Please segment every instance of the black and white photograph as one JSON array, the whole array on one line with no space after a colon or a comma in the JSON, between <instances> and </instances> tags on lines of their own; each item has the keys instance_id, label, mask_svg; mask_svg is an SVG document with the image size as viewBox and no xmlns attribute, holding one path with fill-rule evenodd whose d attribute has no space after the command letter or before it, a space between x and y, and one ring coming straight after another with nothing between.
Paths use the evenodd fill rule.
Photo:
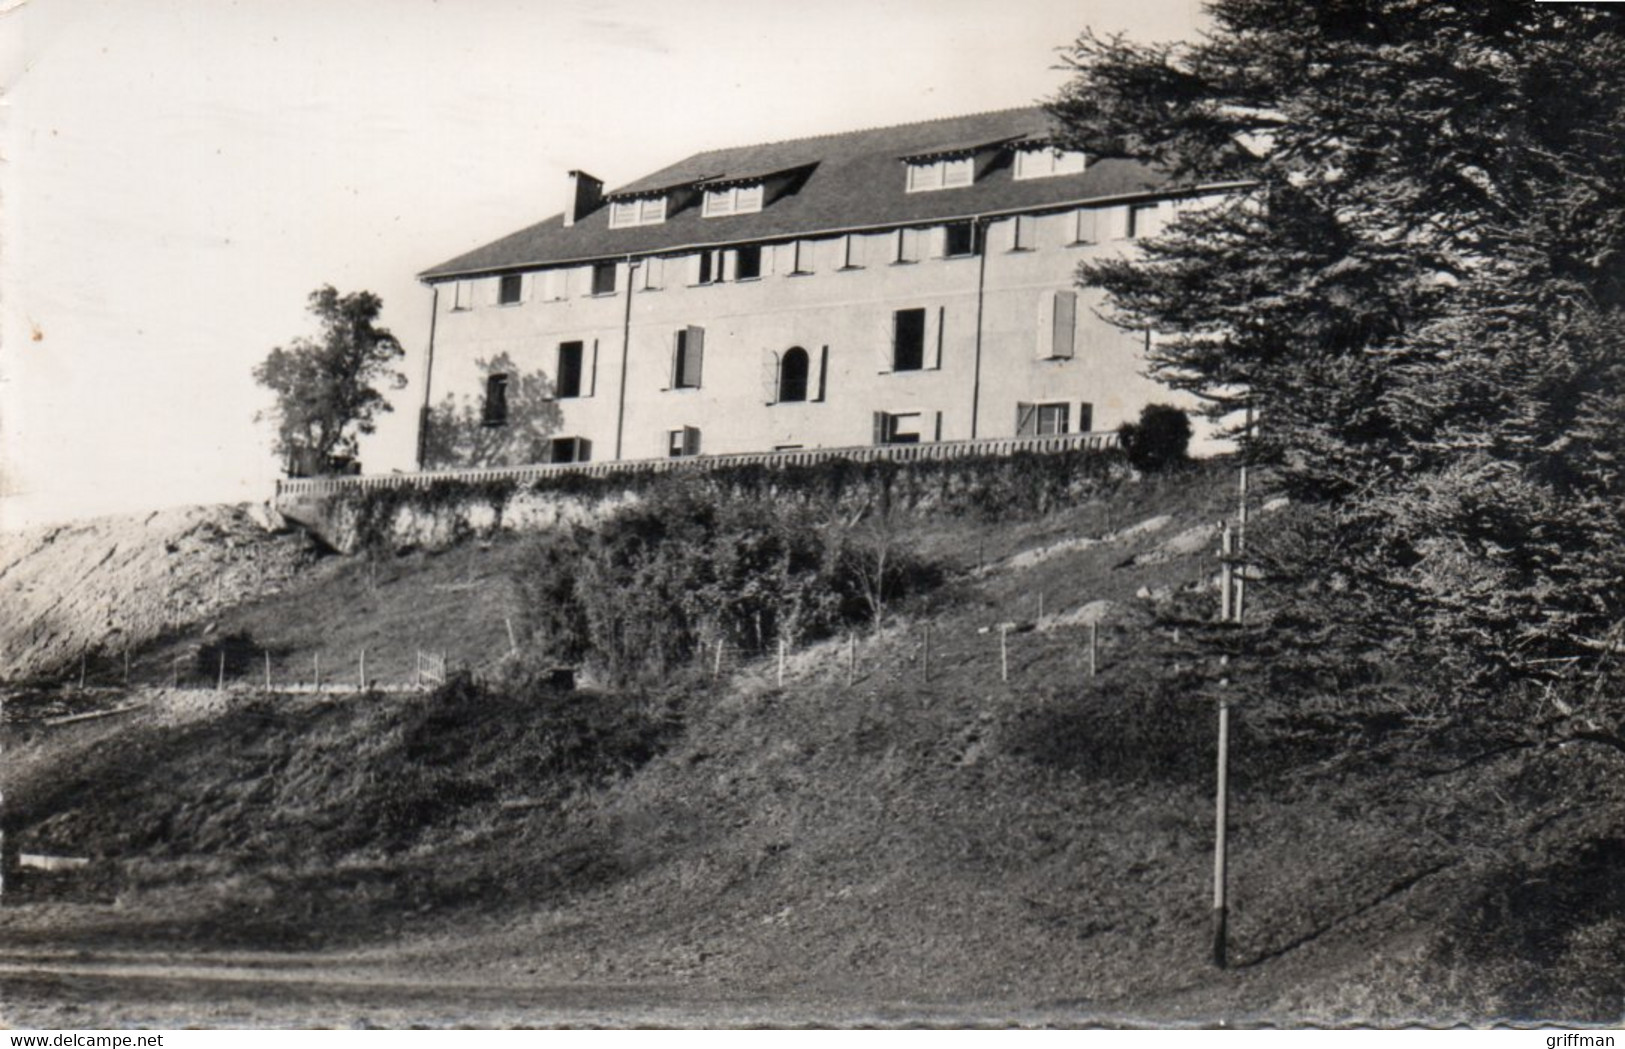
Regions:
<instances>
[{"instance_id":1,"label":"black and white photograph","mask_svg":"<svg viewBox=\"0 0 1625 1049\"><path fill-rule=\"evenodd\" d=\"M1625 1024L1625 4L1518 0L796 0L8 0L0 4L0 1024L14 1045L204 1046L191 1031L1091 1030L1504 1031L1527 1049L1612 1046Z\"/></svg>"}]
</instances>

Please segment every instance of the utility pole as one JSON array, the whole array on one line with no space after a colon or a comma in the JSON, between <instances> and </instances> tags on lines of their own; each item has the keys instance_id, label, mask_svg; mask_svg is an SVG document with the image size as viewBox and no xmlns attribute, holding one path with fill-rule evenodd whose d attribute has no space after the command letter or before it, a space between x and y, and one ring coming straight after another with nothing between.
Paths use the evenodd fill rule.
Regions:
<instances>
[{"instance_id":1,"label":"utility pole","mask_svg":"<svg viewBox=\"0 0 1625 1049\"><path fill-rule=\"evenodd\" d=\"M1239 556L1245 552L1248 517L1248 501L1249 472L1247 461L1254 422L1252 405L1248 404L1246 411L1241 465L1239 471L1238 526L1234 552ZM1238 624L1242 622L1243 616L1246 581L1246 568L1244 562L1235 576L1234 619Z\"/></svg>"},{"instance_id":2,"label":"utility pole","mask_svg":"<svg viewBox=\"0 0 1625 1049\"><path fill-rule=\"evenodd\" d=\"M1219 683L1220 690L1218 713L1219 721L1216 778L1215 841L1213 887L1213 932L1212 955L1214 965L1221 969L1227 968L1227 921L1228 917L1227 894L1228 857L1227 850L1228 814L1228 781L1229 702L1227 693L1228 677L1223 677ZM1228 657L1221 657L1221 666L1227 666Z\"/></svg>"}]
</instances>

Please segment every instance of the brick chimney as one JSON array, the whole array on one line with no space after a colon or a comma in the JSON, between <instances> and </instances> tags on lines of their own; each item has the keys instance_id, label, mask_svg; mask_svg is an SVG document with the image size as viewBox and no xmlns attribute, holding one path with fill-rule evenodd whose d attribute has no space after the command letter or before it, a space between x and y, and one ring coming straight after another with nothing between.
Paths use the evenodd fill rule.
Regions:
<instances>
[{"instance_id":1,"label":"brick chimney","mask_svg":"<svg viewBox=\"0 0 1625 1049\"><path fill-rule=\"evenodd\" d=\"M602 201L603 191L602 181L580 170L571 170L569 174L572 187L570 202L564 214L563 225L568 227L598 208Z\"/></svg>"}]
</instances>

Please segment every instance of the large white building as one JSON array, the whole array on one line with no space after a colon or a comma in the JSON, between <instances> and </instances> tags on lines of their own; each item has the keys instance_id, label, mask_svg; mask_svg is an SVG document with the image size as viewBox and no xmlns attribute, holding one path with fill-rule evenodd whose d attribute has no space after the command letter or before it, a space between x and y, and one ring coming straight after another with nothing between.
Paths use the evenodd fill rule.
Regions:
<instances>
[{"instance_id":1,"label":"large white building","mask_svg":"<svg viewBox=\"0 0 1625 1049\"><path fill-rule=\"evenodd\" d=\"M573 172L568 210L420 274L435 294L419 458L427 467L611 460L1112 430L1153 401L1181 403L1143 374L1147 333L1126 333L1100 319L1101 293L1074 286L1079 261L1120 250L1217 188L1180 187L1134 160L1052 149L1047 114L1028 108L701 153L610 192L585 172Z\"/></svg>"}]
</instances>

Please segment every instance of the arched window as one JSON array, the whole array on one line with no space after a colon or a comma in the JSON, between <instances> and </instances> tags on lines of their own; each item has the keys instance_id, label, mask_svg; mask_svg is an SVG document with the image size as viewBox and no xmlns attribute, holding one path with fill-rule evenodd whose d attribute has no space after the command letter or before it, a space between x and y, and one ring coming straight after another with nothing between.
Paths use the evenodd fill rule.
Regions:
<instances>
[{"instance_id":1,"label":"arched window","mask_svg":"<svg viewBox=\"0 0 1625 1049\"><path fill-rule=\"evenodd\" d=\"M809 355L802 347L792 347L784 353L780 363L779 386L779 402L802 402L807 400L809 372Z\"/></svg>"}]
</instances>

